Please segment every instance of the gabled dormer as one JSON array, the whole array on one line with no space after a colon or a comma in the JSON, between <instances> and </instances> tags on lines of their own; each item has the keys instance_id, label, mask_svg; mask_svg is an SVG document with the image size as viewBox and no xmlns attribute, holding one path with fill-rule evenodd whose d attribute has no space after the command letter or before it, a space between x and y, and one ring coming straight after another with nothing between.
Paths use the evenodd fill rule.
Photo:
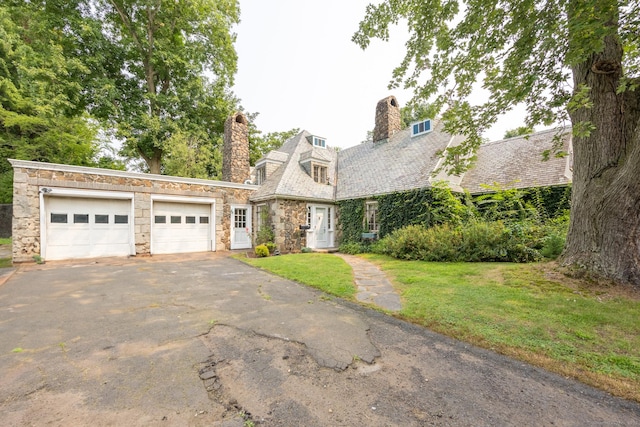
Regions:
<instances>
[{"instance_id":1,"label":"gabled dormer","mask_svg":"<svg viewBox=\"0 0 640 427\"><path fill-rule=\"evenodd\" d=\"M322 140L325 144L324 147L318 147L314 146L311 150L306 151L300 154L299 162L301 166L310 177L316 182L322 184L330 184L329 175L329 167L331 159L326 150L326 141Z\"/></svg>"},{"instance_id":2,"label":"gabled dormer","mask_svg":"<svg viewBox=\"0 0 640 427\"><path fill-rule=\"evenodd\" d=\"M262 185L280 166L286 162L288 158L288 154L275 150L273 150L255 164L255 184Z\"/></svg>"}]
</instances>

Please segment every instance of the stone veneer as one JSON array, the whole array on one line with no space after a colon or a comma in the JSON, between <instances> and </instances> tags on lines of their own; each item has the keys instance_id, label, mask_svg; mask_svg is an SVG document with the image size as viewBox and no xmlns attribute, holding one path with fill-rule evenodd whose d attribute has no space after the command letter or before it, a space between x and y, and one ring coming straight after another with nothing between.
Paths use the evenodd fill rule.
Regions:
<instances>
[{"instance_id":1,"label":"stone veneer","mask_svg":"<svg viewBox=\"0 0 640 427\"><path fill-rule=\"evenodd\" d=\"M228 250L230 246L230 204L249 204L249 196L257 188L254 186L224 182L135 173L103 169L11 160L14 170L13 225L13 262L28 262L41 253L40 218L40 204L39 191L41 187L80 189L96 191L128 192L134 194L134 230L136 255L150 255L151 211L151 195L166 195L180 197L203 197L215 199L215 240L216 250Z\"/></svg>"},{"instance_id":2,"label":"stone veneer","mask_svg":"<svg viewBox=\"0 0 640 427\"><path fill-rule=\"evenodd\" d=\"M271 218L274 218L273 225L275 236L275 242L279 250L283 253L296 252L300 252L301 248L306 246L306 232L298 227L307 223L307 202L295 200L276 199L276 200L267 202L271 214Z\"/></svg>"},{"instance_id":3,"label":"stone veneer","mask_svg":"<svg viewBox=\"0 0 640 427\"><path fill-rule=\"evenodd\" d=\"M236 183L243 183L250 178L250 158L248 134L248 121L242 113L238 112L227 118L224 125L223 165L223 180Z\"/></svg>"},{"instance_id":4,"label":"stone veneer","mask_svg":"<svg viewBox=\"0 0 640 427\"><path fill-rule=\"evenodd\" d=\"M401 114L398 102L394 96L390 96L383 99L378 102L376 108L375 125L373 135L373 142L381 142L388 139L397 132L401 131L403 125L402 123Z\"/></svg>"}]
</instances>

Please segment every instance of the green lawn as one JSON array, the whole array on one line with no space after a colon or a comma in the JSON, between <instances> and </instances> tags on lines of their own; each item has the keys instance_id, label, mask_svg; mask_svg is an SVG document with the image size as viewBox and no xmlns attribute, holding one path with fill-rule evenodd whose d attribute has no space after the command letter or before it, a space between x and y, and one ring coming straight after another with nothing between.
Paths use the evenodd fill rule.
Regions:
<instances>
[{"instance_id":1,"label":"green lawn","mask_svg":"<svg viewBox=\"0 0 640 427\"><path fill-rule=\"evenodd\" d=\"M506 354L599 387L619 396L640 401L640 299L631 292L622 292L617 288L595 287L587 283L565 278L544 264L470 263L434 263L415 261L403 261L376 255L364 255L366 259L379 265L387 274L402 297L404 307L398 316L455 338ZM298 254L245 261L283 276L339 296L352 298L354 292L350 270L340 258L325 254Z\"/></svg>"},{"instance_id":2,"label":"green lawn","mask_svg":"<svg viewBox=\"0 0 640 427\"><path fill-rule=\"evenodd\" d=\"M0 258L0 268L7 268L12 266L12 263L11 258ZM0 238L0 245L11 245L11 238Z\"/></svg>"}]
</instances>

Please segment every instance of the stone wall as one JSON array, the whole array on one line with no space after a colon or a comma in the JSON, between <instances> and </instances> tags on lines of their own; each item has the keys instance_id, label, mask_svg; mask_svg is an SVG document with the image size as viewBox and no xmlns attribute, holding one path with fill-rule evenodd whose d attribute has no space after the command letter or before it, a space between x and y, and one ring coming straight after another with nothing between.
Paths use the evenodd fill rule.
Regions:
<instances>
[{"instance_id":1,"label":"stone wall","mask_svg":"<svg viewBox=\"0 0 640 427\"><path fill-rule=\"evenodd\" d=\"M151 195L166 195L180 197L203 197L215 199L215 214L216 250L228 250L230 246L230 218L229 203L248 204L253 188L235 188L222 182L170 177L163 177L117 171L69 166L55 165L51 168L40 166L35 162L18 162L24 166L14 165L13 254L14 263L31 261L35 255L40 255L40 187L46 187L109 191L134 193L134 230L136 255L150 255L151 221ZM27 167L23 164L33 164L35 167Z\"/></svg>"},{"instance_id":2,"label":"stone wall","mask_svg":"<svg viewBox=\"0 0 640 427\"><path fill-rule=\"evenodd\" d=\"M394 96L390 96L379 101L376 107L375 124L373 136L373 142L380 142L385 141L398 131L402 130L402 122L399 104Z\"/></svg>"},{"instance_id":3,"label":"stone wall","mask_svg":"<svg viewBox=\"0 0 640 427\"><path fill-rule=\"evenodd\" d=\"M12 233L12 204L2 204L0 207L0 238L7 238L11 237Z\"/></svg>"},{"instance_id":4,"label":"stone wall","mask_svg":"<svg viewBox=\"0 0 640 427\"><path fill-rule=\"evenodd\" d=\"M223 160L223 180L228 182L243 183L250 178L249 148L248 133L248 121L242 113L238 112L225 120L224 131Z\"/></svg>"},{"instance_id":5,"label":"stone wall","mask_svg":"<svg viewBox=\"0 0 640 427\"><path fill-rule=\"evenodd\" d=\"M279 199L269 203L272 214L272 218L275 218L274 226L275 242L279 250L283 253L296 252L300 252L301 248L306 246L306 232L298 227L307 222L307 203L302 201Z\"/></svg>"}]
</instances>

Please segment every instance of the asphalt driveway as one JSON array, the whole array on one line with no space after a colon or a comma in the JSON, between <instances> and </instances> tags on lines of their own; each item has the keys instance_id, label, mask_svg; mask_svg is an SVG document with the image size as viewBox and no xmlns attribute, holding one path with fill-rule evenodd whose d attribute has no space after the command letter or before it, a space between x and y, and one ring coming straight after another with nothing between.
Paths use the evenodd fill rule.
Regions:
<instances>
[{"instance_id":1,"label":"asphalt driveway","mask_svg":"<svg viewBox=\"0 0 640 427\"><path fill-rule=\"evenodd\" d=\"M0 424L5 426L74 425L214 425L223 426L262 425L294 426L353 425L383 426L456 425L640 425L640 406L510 359L460 343L359 306L330 298L323 294L253 268L222 255L202 254L189 257L162 257L37 265L19 269L0 289Z\"/></svg>"}]
</instances>

